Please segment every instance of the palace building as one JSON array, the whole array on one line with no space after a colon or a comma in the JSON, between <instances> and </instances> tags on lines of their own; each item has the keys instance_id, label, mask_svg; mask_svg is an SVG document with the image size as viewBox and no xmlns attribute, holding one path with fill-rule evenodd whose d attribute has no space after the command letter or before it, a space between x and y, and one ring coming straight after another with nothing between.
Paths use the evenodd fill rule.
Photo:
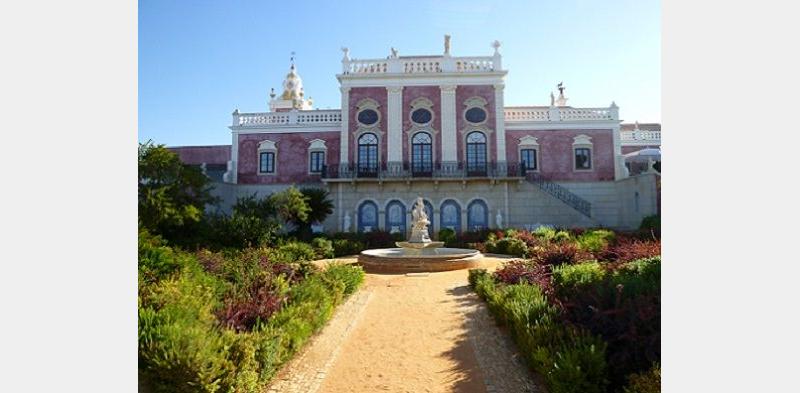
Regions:
<instances>
[{"instance_id":1,"label":"palace building","mask_svg":"<svg viewBox=\"0 0 800 393\"><path fill-rule=\"evenodd\" d=\"M494 42L491 56L451 56L448 36L440 55L399 56L394 48L386 59L353 59L344 47L340 73L341 109L317 111L304 91L302 80L293 61L283 83L282 94L270 93L269 112L247 113L234 110L230 129L232 145L171 148L188 164L200 165L216 183L215 192L222 197L225 210L240 197L254 194L267 195L293 185L326 187L335 206L334 212L321 226L326 231L410 231L410 211L417 196L423 197L434 235L443 227L460 231L499 227L532 228L538 226L636 228L645 216L658 213L660 178L649 157L642 167L640 158L655 152L660 161L660 124L621 124L619 107L613 102L604 107L580 108L569 106L560 83L557 96L550 92L549 105L510 107L504 105L505 76L499 42Z\"/></svg>"}]
</instances>

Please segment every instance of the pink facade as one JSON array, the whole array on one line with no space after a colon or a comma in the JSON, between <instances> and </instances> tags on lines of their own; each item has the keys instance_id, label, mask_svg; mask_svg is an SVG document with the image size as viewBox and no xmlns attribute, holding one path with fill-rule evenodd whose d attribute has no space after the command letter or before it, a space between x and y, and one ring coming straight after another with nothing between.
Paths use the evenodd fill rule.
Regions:
<instances>
[{"instance_id":1,"label":"pink facade","mask_svg":"<svg viewBox=\"0 0 800 393\"><path fill-rule=\"evenodd\" d=\"M340 135L339 130L331 130L331 132L299 132L239 134L238 139L239 144L238 159L238 184L268 184L285 183L283 184L314 182L320 181L320 174L309 174L309 146L311 141L317 139L325 140L326 149L325 160L327 165L339 163ZM275 162L275 174L258 174L258 149L259 143L266 140L275 142L277 149L277 154Z\"/></svg>"},{"instance_id":2,"label":"pink facade","mask_svg":"<svg viewBox=\"0 0 800 393\"><path fill-rule=\"evenodd\" d=\"M404 161L410 161L410 140L412 136L408 132L414 124L411 120L411 103L418 98L425 98L431 101L433 105L431 109L433 113L433 119L429 126L432 130L434 162L441 161L441 95L439 86L410 86L403 89L402 97L403 101L402 105L403 137L403 152L402 156Z\"/></svg>"},{"instance_id":3,"label":"pink facade","mask_svg":"<svg viewBox=\"0 0 800 393\"><path fill-rule=\"evenodd\" d=\"M532 136L537 138L538 147L539 173L545 178L553 180L578 181L593 181L614 180L613 141L612 129L606 130L552 130L506 131L507 151L507 160L511 163L519 162L519 139L525 136ZM592 170L574 170L573 138L579 135L586 135L591 138L592 146Z\"/></svg>"},{"instance_id":4,"label":"pink facade","mask_svg":"<svg viewBox=\"0 0 800 393\"><path fill-rule=\"evenodd\" d=\"M230 159L231 151L231 145L213 145L211 146L193 146L171 147L167 148L171 151L177 153L181 161L186 164L192 165L211 164L226 165Z\"/></svg>"},{"instance_id":5,"label":"pink facade","mask_svg":"<svg viewBox=\"0 0 800 393\"><path fill-rule=\"evenodd\" d=\"M387 162L387 110L388 92L385 87L364 87L362 88L352 88L349 93L349 112L350 141L349 158L351 163L357 162L357 136L355 133L359 126L357 121L358 107L360 101L369 98L378 102L379 106L377 110L380 114L380 118L378 124L378 128L383 135L378 135L380 142L379 150L381 163Z\"/></svg>"},{"instance_id":6,"label":"pink facade","mask_svg":"<svg viewBox=\"0 0 800 393\"><path fill-rule=\"evenodd\" d=\"M464 113L466 109L465 101L473 97L480 97L487 101L485 108L488 117L483 125L491 131L487 136L488 146L487 158L494 163L497 159L496 150L496 127L495 104L495 88L491 85L458 85L456 92L456 124L458 147L457 154L458 160L462 162L466 160L464 151L465 147L465 140L470 128L475 128L464 119Z\"/></svg>"}]
</instances>

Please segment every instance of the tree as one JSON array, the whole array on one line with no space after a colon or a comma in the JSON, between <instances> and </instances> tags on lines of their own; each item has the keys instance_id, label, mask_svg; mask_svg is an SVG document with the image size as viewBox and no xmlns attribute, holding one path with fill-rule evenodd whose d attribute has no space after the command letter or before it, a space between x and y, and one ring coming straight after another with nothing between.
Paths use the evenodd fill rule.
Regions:
<instances>
[{"instance_id":1,"label":"tree","mask_svg":"<svg viewBox=\"0 0 800 393\"><path fill-rule=\"evenodd\" d=\"M279 217L285 222L299 225L307 222L309 213L311 209L308 204L304 195L296 187L292 186L285 190L275 193L270 196L270 201L276 210Z\"/></svg>"},{"instance_id":2,"label":"tree","mask_svg":"<svg viewBox=\"0 0 800 393\"><path fill-rule=\"evenodd\" d=\"M310 209L306 222L295 223L298 227L298 234L304 238L309 238L312 236L311 225L314 223L322 223L333 211L334 206L332 201L328 199L329 195L328 191L322 188L314 187L306 187L299 190L305 197Z\"/></svg>"},{"instance_id":3,"label":"tree","mask_svg":"<svg viewBox=\"0 0 800 393\"><path fill-rule=\"evenodd\" d=\"M175 153L168 150L162 145L154 145L151 140L144 144L140 143L138 150L138 202L139 218L143 226L155 233L162 233L168 228L172 229L201 221L206 204L216 204L219 199L211 195L212 186L209 178L202 173L200 169L183 164Z\"/></svg>"}]
</instances>

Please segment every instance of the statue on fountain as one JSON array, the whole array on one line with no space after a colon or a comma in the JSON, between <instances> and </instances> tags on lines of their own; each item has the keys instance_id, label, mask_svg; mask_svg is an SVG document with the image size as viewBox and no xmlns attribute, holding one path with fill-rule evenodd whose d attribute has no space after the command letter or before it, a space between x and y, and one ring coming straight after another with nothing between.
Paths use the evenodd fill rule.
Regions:
<instances>
[{"instance_id":1,"label":"statue on fountain","mask_svg":"<svg viewBox=\"0 0 800 393\"><path fill-rule=\"evenodd\" d=\"M425 211L424 201L422 197L418 197L414 207L412 210L412 222L411 235L408 241L400 242L395 243L400 247L415 249L433 248L440 247L445 243L441 242L435 242L430 239L428 231L428 226L430 222Z\"/></svg>"}]
</instances>

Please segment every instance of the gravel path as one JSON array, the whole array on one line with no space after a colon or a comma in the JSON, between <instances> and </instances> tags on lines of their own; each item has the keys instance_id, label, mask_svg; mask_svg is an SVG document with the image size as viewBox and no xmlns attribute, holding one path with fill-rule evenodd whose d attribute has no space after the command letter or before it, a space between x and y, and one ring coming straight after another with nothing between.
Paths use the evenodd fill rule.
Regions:
<instances>
[{"instance_id":1,"label":"gravel path","mask_svg":"<svg viewBox=\"0 0 800 393\"><path fill-rule=\"evenodd\" d=\"M363 287L338 309L329 324L279 373L268 392L322 392L329 393L354 392L541 392L507 333L496 326L484 304L468 287L466 270L449 272L407 275L382 275L368 274ZM486 256L481 264L490 271L503 260Z\"/></svg>"}]
</instances>

